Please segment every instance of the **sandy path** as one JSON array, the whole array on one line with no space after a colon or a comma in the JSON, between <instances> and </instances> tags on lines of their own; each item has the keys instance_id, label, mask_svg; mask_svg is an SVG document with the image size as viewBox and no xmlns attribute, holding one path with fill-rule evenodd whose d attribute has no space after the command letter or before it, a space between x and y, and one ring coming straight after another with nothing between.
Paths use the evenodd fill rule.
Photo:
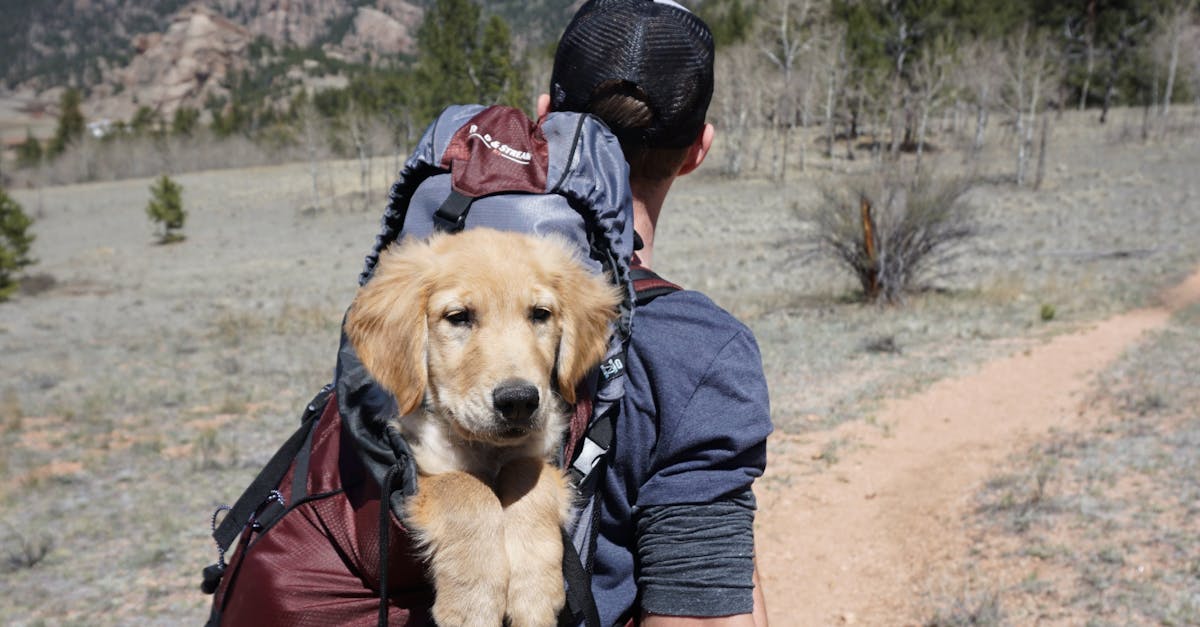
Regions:
<instances>
[{"instance_id":1,"label":"sandy path","mask_svg":"<svg viewBox=\"0 0 1200 627\"><path fill-rule=\"evenodd\" d=\"M771 621L774 626L849 624L888 625L919 624L921 595L938 588L929 576L935 565L962 557L966 541L960 522L977 487L1003 458L1055 427L1071 427L1080 414L1079 405L1093 375L1109 364L1144 333L1165 326L1173 310L1200 300L1200 269L1180 285L1162 296L1162 305L1109 318L1084 331L1060 337L1012 357L996 360L965 376L939 382L920 394L887 403L876 416L878 426L851 423L811 441L783 435L772 446L787 453L771 457L765 489L760 489L759 560ZM807 460L834 439L854 443L828 471L807 475L795 459Z\"/></svg>"}]
</instances>

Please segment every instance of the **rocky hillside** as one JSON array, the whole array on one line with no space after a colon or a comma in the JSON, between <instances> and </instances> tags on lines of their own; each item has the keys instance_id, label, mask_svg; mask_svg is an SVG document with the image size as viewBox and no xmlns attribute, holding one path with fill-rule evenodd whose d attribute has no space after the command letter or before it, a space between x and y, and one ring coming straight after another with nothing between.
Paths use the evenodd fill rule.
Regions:
<instances>
[{"instance_id":1,"label":"rocky hillside","mask_svg":"<svg viewBox=\"0 0 1200 627\"><path fill-rule=\"evenodd\" d=\"M241 28L250 39L261 37L277 47L322 47L352 57L410 52L421 13L420 5L401 0L131 0L4 0L5 19L0 27L0 77L10 87L27 82L45 88L69 83L88 86L101 83L107 70L128 64L136 54L145 52L144 40L139 45L139 36L163 35L196 11L206 11L226 19L226 24Z\"/></svg>"},{"instance_id":2,"label":"rocky hillside","mask_svg":"<svg viewBox=\"0 0 1200 627\"><path fill-rule=\"evenodd\" d=\"M168 118L180 106L200 108L215 98L224 99L238 80L262 80L261 74L288 77L289 85L338 85L347 67L409 59L416 49L416 35L425 8L435 0L0 0L6 19L0 22L0 87L34 95L51 107L60 88L69 85L84 87L88 118L129 119L139 107L147 106ZM566 22L579 0L505 0L482 3L486 11L498 13L510 21L515 35L529 45L540 46Z\"/></svg>"},{"instance_id":3,"label":"rocky hillside","mask_svg":"<svg viewBox=\"0 0 1200 627\"><path fill-rule=\"evenodd\" d=\"M413 54L422 7L404 0L190 0L6 0L8 17L0 28L0 77L9 89L36 94L51 107L61 86L83 86L87 95L85 109L90 119L128 120L143 105L168 118L180 106L199 108L211 99L227 97L235 76L252 74L266 66L297 65L291 73L292 83L328 81L329 68L311 65L314 56L343 65L361 64Z\"/></svg>"}]
</instances>

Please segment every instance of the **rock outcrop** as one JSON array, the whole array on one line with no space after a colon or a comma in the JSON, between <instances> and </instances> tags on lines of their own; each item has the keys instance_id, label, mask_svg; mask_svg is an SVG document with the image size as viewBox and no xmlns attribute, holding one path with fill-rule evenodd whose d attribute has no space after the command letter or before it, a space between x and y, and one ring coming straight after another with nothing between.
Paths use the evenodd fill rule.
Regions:
<instances>
[{"instance_id":1,"label":"rock outcrop","mask_svg":"<svg viewBox=\"0 0 1200 627\"><path fill-rule=\"evenodd\" d=\"M225 95L228 89L221 83L234 73L245 68L248 62L246 52L254 36L250 31L202 5L191 5L173 16L165 32L140 35L133 39L135 55L127 66L111 70L108 83L116 87L107 90L107 96L92 104L92 116L127 120L138 107L149 106L167 119L181 106L199 107L211 95Z\"/></svg>"},{"instance_id":2,"label":"rock outcrop","mask_svg":"<svg viewBox=\"0 0 1200 627\"><path fill-rule=\"evenodd\" d=\"M132 59L125 67L105 68L104 83L93 90L94 96L85 107L91 119L129 120L140 106L148 106L168 120L180 106L202 108L209 96L228 96L229 80L237 73L250 68L249 47L259 37L268 39L277 49L294 46L307 47L319 44L329 57L369 62L384 56L415 52L415 35L423 10L404 0L378 0L370 6L350 7L345 2L330 0L199 0L172 15L164 32L138 34L131 39ZM290 80L306 84L310 82L303 68L287 73Z\"/></svg>"}]
</instances>

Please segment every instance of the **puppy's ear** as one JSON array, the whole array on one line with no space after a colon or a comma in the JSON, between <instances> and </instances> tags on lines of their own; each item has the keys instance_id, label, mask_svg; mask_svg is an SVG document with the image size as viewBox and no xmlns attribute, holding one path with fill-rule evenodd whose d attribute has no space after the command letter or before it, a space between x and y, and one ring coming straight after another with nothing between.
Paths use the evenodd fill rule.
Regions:
<instances>
[{"instance_id":1,"label":"puppy's ear","mask_svg":"<svg viewBox=\"0 0 1200 627\"><path fill-rule=\"evenodd\" d=\"M345 331L367 371L395 397L401 416L411 413L421 404L427 384L427 362L426 357L427 327L426 312L429 295L429 275L425 261L430 253L428 243L410 240L382 253L372 279L358 291L346 320Z\"/></svg>"},{"instance_id":2,"label":"puppy's ear","mask_svg":"<svg viewBox=\"0 0 1200 627\"><path fill-rule=\"evenodd\" d=\"M610 333L610 324L617 316L617 307L621 300L618 289L603 277L591 273L568 255L568 264L559 274L557 283L558 299L562 313L562 332L557 355L557 381L560 394L569 403L575 403L575 388L589 370L603 358L608 348Z\"/></svg>"}]
</instances>

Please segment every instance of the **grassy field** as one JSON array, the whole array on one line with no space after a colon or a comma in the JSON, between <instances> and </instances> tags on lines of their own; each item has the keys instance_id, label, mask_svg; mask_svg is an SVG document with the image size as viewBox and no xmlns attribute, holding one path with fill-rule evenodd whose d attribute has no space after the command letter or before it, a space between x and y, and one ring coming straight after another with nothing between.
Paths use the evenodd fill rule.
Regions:
<instances>
[{"instance_id":1,"label":"grassy field","mask_svg":"<svg viewBox=\"0 0 1200 627\"><path fill-rule=\"evenodd\" d=\"M49 288L0 305L0 624L196 624L204 619L208 599L198 592L200 569L215 559L207 522L214 507L232 501L294 427L304 403L332 376L338 327L383 208L364 210L356 199L356 164L333 162L321 168L328 206L312 212L307 164L180 174L189 216L183 243L159 247L144 213L149 179L15 191L14 196L36 217L33 272L53 277ZM1005 180L1011 148L999 133L971 198L985 230L950 278L894 309L863 306L855 297L853 278L807 253L817 188L868 164L814 161L784 182L724 179L710 169L680 183L669 200L656 245L656 267L666 278L708 293L752 326L762 349L778 429L793 433L827 429L843 421L869 418L879 399L904 394L1013 349L1012 339L1055 335L1148 301L1200 263L1200 146L1192 136L1171 135L1146 143L1125 138L1120 116L1107 129L1067 116L1052 144L1048 181L1040 192L1015 188ZM1098 536L1118 543L1066 550L1053 538L1042 543L1067 573L1090 567L1106 588L1080 582L1077 593L1055 588L1057 612L1088 612L1093 603L1116 609L1142 590L1128 572L1136 553L1097 526ZM1137 393L1144 371L1112 371L1110 390L1129 390L1120 402L1147 409L1103 438L1129 443L1124 463L1137 464L1134 422L1163 418L1180 442L1195 441L1194 409L1167 387L1153 397ZM1017 506L1004 506L1004 489L1026 500L1027 479L1002 479L981 498L980 511L992 534L1022 544L1058 513L1032 506L1026 530L1013 527ZM1102 437L1091 449L1065 441L1044 487L1056 504L1067 477L1108 451ZM1195 543L1177 536L1196 524L1165 500L1163 518L1142 524L1165 542L1171 532L1195 561ZM1194 616L1196 587L1179 575L1159 596L1190 585L1191 604L1154 604L1175 616ZM1018 617L1029 602L1008 600L1012 588L986 580L1005 616ZM1109 511L1079 483L1080 500L1053 511ZM1162 341L1161 349L1179 364L1196 363L1185 342ZM947 151L939 168L961 170L958 156ZM1194 367L1177 373L1182 386L1197 381ZM1023 462L1016 475L1041 472L1039 462ZM1131 499L1124 472L1113 475ZM1044 304L1056 310L1052 321L1041 317ZM1046 598L1030 583L1028 599ZM1157 451L1180 451L1164 439Z\"/></svg>"}]
</instances>

